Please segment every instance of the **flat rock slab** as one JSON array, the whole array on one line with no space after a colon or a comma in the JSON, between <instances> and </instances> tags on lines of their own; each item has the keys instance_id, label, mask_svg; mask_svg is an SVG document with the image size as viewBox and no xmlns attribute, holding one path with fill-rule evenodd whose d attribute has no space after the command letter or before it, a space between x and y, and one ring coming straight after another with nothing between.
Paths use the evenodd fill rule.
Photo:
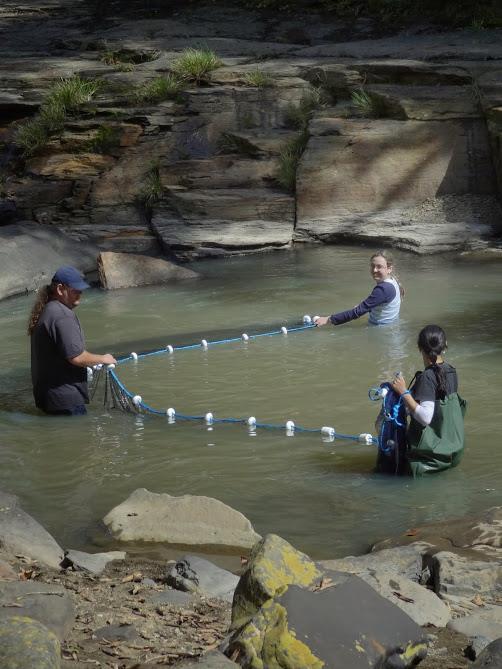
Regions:
<instances>
[{"instance_id":1,"label":"flat rock slab","mask_svg":"<svg viewBox=\"0 0 502 669\"><path fill-rule=\"evenodd\" d=\"M194 595L178 590L166 589L160 592L153 592L148 594L147 596L154 604L182 607L189 605L194 600Z\"/></svg>"},{"instance_id":2,"label":"flat rock slab","mask_svg":"<svg viewBox=\"0 0 502 669\"><path fill-rule=\"evenodd\" d=\"M218 500L208 497L186 495L178 498L167 494L153 493L143 488L133 492L127 500L110 511L104 519L104 523L108 527L114 538L123 541L139 541L162 542L179 545L215 546L249 550L260 538L247 518L240 513Z\"/></svg>"},{"instance_id":3,"label":"flat rock slab","mask_svg":"<svg viewBox=\"0 0 502 669\"><path fill-rule=\"evenodd\" d=\"M380 595L400 608L413 620L420 626L433 625L438 628L445 627L451 618L451 614L448 607L435 593L405 577L395 574L383 569L359 572L360 577L376 590Z\"/></svg>"},{"instance_id":4,"label":"flat rock slab","mask_svg":"<svg viewBox=\"0 0 502 669\"><path fill-rule=\"evenodd\" d=\"M33 581L0 583L0 620L17 616L26 616L38 621L54 633L60 640L64 639L72 627L75 617L75 613L73 603L69 594L63 587L56 584L50 585Z\"/></svg>"},{"instance_id":5,"label":"flat rock slab","mask_svg":"<svg viewBox=\"0 0 502 669\"><path fill-rule=\"evenodd\" d=\"M98 267L101 284L107 290L168 283L179 280L198 278L198 274L190 269L176 265L164 259L126 253L102 252L98 258Z\"/></svg>"},{"instance_id":6,"label":"flat rock slab","mask_svg":"<svg viewBox=\"0 0 502 669\"><path fill-rule=\"evenodd\" d=\"M218 567L209 561L194 555L187 555L177 561L167 574L166 580L168 584L180 590L217 598L232 602L235 589L239 581L239 577L224 569Z\"/></svg>"},{"instance_id":7,"label":"flat rock slab","mask_svg":"<svg viewBox=\"0 0 502 669\"><path fill-rule=\"evenodd\" d=\"M388 549L384 549L359 556L349 556L337 559L319 561L318 564L324 569L358 574L364 572L375 569L388 571L418 582L422 572L422 557L432 546L425 542L416 542L410 545Z\"/></svg>"},{"instance_id":8,"label":"flat rock slab","mask_svg":"<svg viewBox=\"0 0 502 669\"><path fill-rule=\"evenodd\" d=\"M482 636L492 641L502 637L502 606L496 606L486 605L484 608L470 615L450 621L448 627L469 637Z\"/></svg>"},{"instance_id":9,"label":"flat rock slab","mask_svg":"<svg viewBox=\"0 0 502 669\"><path fill-rule=\"evenodd\" d=\"M60 644L56 636L40 623L27 617L19 615L6 619L0 619L0 666L4 669L60 669Z\"/></svg>"},{"instance_id":10,"label":"flat rock slab","mask_svg":"<svg viewBox=\"0 0 502 669\"><path fill-rule=\"evenodd\" d=\"M21 554L50 567L58 568L63 557L63 550L49 533L35 520L20 507L18 498L14 495L0 492L0 544L5 551L12 554ZM0 260L3 250L0 245Z\"/></svg>"},{"instance_id":11,"label":"flat rock slab","mask_svg":"<svg viewBox=\"0 0 502 669\"><path fill-rule=\"evenodd\" d=\"M316 657L322 660L326 669L345 667L352 669L366 669L379 666L383 656L399 655L399 649L411 643L420 644L423 634L422 630L404 613L377 593L357 576L352 576L346 582L316 593L293 586L277 601L286 609L289 630L294 632L295 638L305 643ZM425 643L420 654L425 655Z\"/></svg>"},{"instance_id":12,"label":"flat rock slab","mask_svg":"<svg viewBox=\"0 0 502 669\"><path fill-rule=\"evenodd\" d=\"M0 228L0 265L2 269L0 277L0 299L19 294L32 291L49 282L56 269L63 264L72 265L83 272L94 271L96 266L97 249L92 244L77 242L56 228L29 223L8 225Z\"/></svg>"},{"instance_id":13,"label":"flat rock slab","mask_svg":"<svg viewBox=\"0 0 502 669\"><path fill-rule=\"evenodd\" d=\"M72 567L76 569L88 572L95 575L101 574L104 570L109 562L116 560L124 560L127 554L122 551L114 551L102 553L91 554L76 550L70 550L65 552L65 557L61 565L64 568Z\"/></svg>"},{"instance_id":14,"label":"flat rock slab","mask_svg":"<svg viewBox=\"0 0 502 669\"><path fill-rule=\"evenodd\" d=\"M118 625L107 625L97 629L93 633L93 637L100 639L105 639L109 641L132 641L138 639L139 635L135 627L129 624Z\"/></svg>"}]
</instances>

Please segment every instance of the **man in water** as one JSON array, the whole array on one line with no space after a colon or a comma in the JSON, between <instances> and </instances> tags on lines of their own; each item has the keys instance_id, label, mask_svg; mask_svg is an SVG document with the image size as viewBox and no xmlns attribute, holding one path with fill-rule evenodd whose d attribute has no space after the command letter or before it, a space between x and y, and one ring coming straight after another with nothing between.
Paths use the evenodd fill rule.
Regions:
<instances>
[{"instance_id":1,"label":"man in water","mask_svg":"<svg viewBox=\"0 0 502 669\"><path fill-rule=\"evenodd\" d=\"M79 305L82 292L90 287L84 280L79 271L69 266L63 266L56 271L50 284L39 290L38 297L32 309L28 326L28 333L31 337L31 370L34 396L36 406L47 414L58 415L82 415L86 413L85 405L88 401L87 368L97 364L115 364L117 360L110 354L99 355L86 351L83 333L74 309Z\"/></svg>"}]
</instances>

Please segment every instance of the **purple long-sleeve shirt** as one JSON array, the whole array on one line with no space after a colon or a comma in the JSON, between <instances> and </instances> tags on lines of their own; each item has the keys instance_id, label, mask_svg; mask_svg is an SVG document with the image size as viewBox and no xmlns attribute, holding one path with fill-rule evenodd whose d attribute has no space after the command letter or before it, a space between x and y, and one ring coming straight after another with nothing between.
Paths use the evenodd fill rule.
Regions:
<instances>
[{"instance_id":1,"label":"purple long-sleeve shirt","mask_svg":"<svg viewBox=\"0 0 502 669\"><path fill-rule=\"evenodd\" d=\"M393 284L387 281L384 281L375 285L370 295L358 305L352 309L336 313L330 316L330 320L333 325L339 325L358 318L380 305L392 301L396 295L396 290Z\"/></svg>"}]
</instances>

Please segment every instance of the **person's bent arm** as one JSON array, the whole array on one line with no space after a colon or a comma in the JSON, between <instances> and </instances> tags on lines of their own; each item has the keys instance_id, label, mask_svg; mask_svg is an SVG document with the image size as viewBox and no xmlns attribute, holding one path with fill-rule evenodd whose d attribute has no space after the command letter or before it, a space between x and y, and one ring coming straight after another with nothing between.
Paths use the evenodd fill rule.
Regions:
<instances>
[{"instance_id":1,"label":"person's bent arm","mask_svg":"<svg viewBox=\"0 0 502 669\"><path fill-rule=\"evenodd\" d=\"M71 364L80 367L91 367L97 364L116 364L116 359L110 354L106 354L102 355L98 354L94 354L85 350L77 356L69 359L68 360Z\"/></svg>"},{"instance_id":2,"label":"person's bent arm","mask_svg":"<svg viewBox=\"0 0 502 669\"><path fill-rule=\"evenodd\" d=\"M411 415L424 427L430 424L434 413L435 403L432 401L424 401L420 403L416 401L409 390L407 389L406 382L402 376L397 376L391 383L393 389L402 399L410 415Z\"/></svg>"},{"instance_id":3,"label":"person's bent arm","mask_svg":"<svg viewBox=\"0 0 502 669\"><path fill-rule=\"evenodd\" d=\"M386 283L382 282L374 287L370 295L364 300L352 309L336 313L328 317L320 317L315 320L315 326L323 326L330 322L333 325L339 325L359 318L371 310L380 305L389 302L395 295L395 287L390 283Z\"/></svg>"}]
</instances>

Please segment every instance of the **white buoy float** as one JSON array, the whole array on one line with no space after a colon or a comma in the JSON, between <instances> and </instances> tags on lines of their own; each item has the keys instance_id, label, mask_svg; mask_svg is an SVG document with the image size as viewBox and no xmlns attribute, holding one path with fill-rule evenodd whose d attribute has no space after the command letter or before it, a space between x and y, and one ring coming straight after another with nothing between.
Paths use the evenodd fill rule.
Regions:
<instances>
[{"instance_id":1,"label":"white buoy float","mask_svg":"<svg viewBox=\"0 0 502 669\"><path fill-rule=\"evenodd\" d=\"M166 346L166 351L170 354L171 354L175 351L174 350L173 346L169 344L169 345Z\"/></svg>"},{"instance_id":2,"label":"white buoy float","mask_svg":"<svg viewBox=\"0 0 502 669\"><path fill-rule=\"evenodd\" d=\"M103 365L104 364L99 363L95 365L94 364L93 369L94 371L98 371L102 369Z\"/></svg>"},{"instance_id":3,"label":"white buoy float","mask_svg":"<svg viewBox=\"0 0 502 669\"><path fill-rule=\"evenodd\" d=\"M284 326L282 327L281 328L281 332L283 335L287 335L288 333L288 331L286 327Z\"/></svg>"},{"instance_id":4,"label":"white buoy float","mask_svg":"<svg viewBox=\"0 0 502 669\"><path fill-rule=\"evenodd\" d=\"M168 423L172 424L173 423L175 422L176 418L176 412L174 408L171 407L166 410L166 414L168 419Z\"/></svg>"},{"instance_id":5,"label":"white buoy float","mask_svg":"<svg viewBox=\"0 0 502 669\"><path fill-rule=\"evenodd\" d=\"M208 348L208 344L207 340L203 339L201 341L201 346L203 349L207 349Z\"/></svg>"},{"instance_id":6,"label":"white buoy float","mask_svg":"<svg viewBox=\"0 0 502 669\"><path fill-rule=\"evenodd\" d=\"M334 428L329 426L323 426L321 429L321 433L324 435L335 438L334 437L336 433L336 432Z\"/></svg>"},{"instance_id":7,"label":"white buoy float","mask_svg":"<svg viewBox=\"0 0 502 669\"><path fill-rule=\"evenodd\" d=\"M108 370L112 370L115 369L115 364L113 363L109 364L108 363L107 368Z\"/></svg>"},{"instance_id":8,"label":"white buoy float","mask_svg":"<svg viewBox=\"0 0 502 669\"><path fill-rule=\"evenodd\" d=\"M132 361L137 361L138 359L138 354L135 352L131 352L130 357L134 360Z\"/></svg>"},{"instance_id":9,"label":"white buoy float","mask_svg":"<svg viewBox=\"0 0 502 669\"><path fill-rule=\"evenodd\" d=\"M312 320L315 325L316 321L321 317L319 315L315 315L312 319Z\"/></svg>"},{"instance_id":10,"label":"white buoy float","mask_svg":"<svg viewBox=\"0 0 502 669\"><path fill-rule=\"evenodd\" d=\"M142 401L142 397L139 395L135 395L132 399L133 404L137 407L138 407L141 405Z\"/></svg>"},{"instance_id":11,"label":"white buoy float","mask_svg":"<svg viewBox=\"0 0 502 669\"><path fill-rule=\"evenodd\" d=\"M312 319L310 315L304 315L303 318L303 323L306 325L308 325L312 323Z\"/></svg>"},{"instance_id":12,"label":"white buoy float","mask_svg":"<svg viewBox=\"0 0 502 669\"><path fill-rule=\"evenodd\" d=\"M373 438L371 434L367 433L361 433L358 438L359 442L369 445L373 444Z\"/></svg>"},{"instance_id":13,"label":"white buoy float","mask_svg":"<svg viewBox=\"0 0 502 669\"><path fill-rule=\"evenodd\" d=\"M290 420L288 420L285 425L286 429L286 435L289 436L294 436L295 429L295 425L294 421Z\"/></svg>"},{"instance_id":14,"label":"white buoy float","mask_svg":"<svg viewBox=\"0 0 502 669\"><path fill-rule=\"evenodd\" d=\"M205 421L207 425L212 425L214 420L213 414L211 412L207 412L205 415Z\"/></svg>"},{"instance_id":15,"label":"white buoy float","mask_svg":"<svg viewBox=\"0 0 502 669\"><path fill-rule=\"evenodd\" d=\"M256 427L256 419L254 416L250 416L247 420L247 423L249 427Z\"/></svg>"},{"instance_id":16,"label":"white buoy float","mask_svg":"<svg viewBox=\"0 0 502 669\"><path fill-rule=\"evenodd\" d=\"M245 343L246 342L249 340L249 336L245 333L243 333L242 335L242 339Z\"/></svg>"},{"instance_id":17,"label":"white buoy float","mask_svg":"<svg viewBox=\"0 0 502 669\"><path fill-rule=\"evenodd\" d=\"M92 367L87 367L87 379L88 383L91 383L93 379L94 373Z\"/></svg>"}]
</instances>

